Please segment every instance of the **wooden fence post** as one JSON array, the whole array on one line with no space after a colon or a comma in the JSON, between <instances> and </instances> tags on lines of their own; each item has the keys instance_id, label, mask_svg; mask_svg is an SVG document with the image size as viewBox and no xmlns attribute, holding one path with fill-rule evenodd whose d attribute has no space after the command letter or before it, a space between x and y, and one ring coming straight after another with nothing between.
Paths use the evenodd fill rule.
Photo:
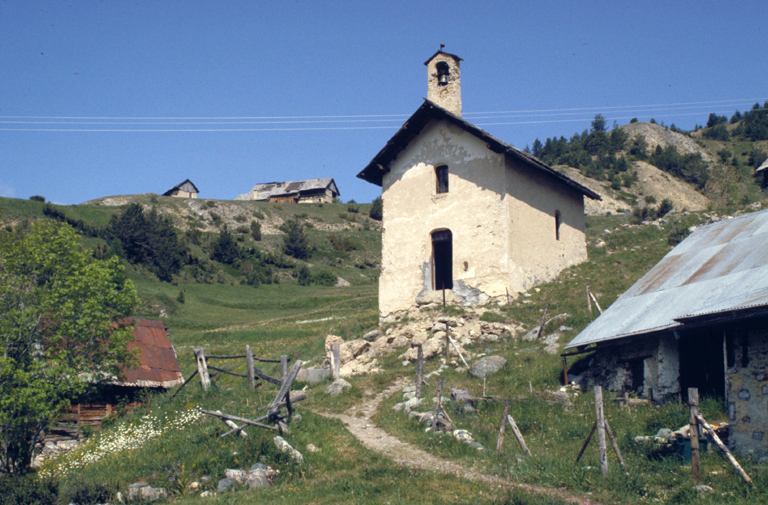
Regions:
<instances>
[{"instance_id":1,"label":"wooden fence post","mask_svg":"<svg viewBox=\"0 0 768 505\"><path fill-rule=\"evenodd\" d=\"M421 398L421 389L423 378L422 376L423 372L423 352L422 345L417 345L417 362L415 379L416 393L416 398Z\"/></svg>"},{"instance_id":2,"label":"wooden fence post","mask_svg":"<svg viewBox=\"0 0 768 505\"><path fill-rule=\"evenodd\" d=\"M254 361L252 352L249 345L246 345L246 351L247 373L247 377L250 389L255 389L254 365Z\"/></svg>"},{"instance_id":3,"label":"wooden fence post","mask_svg":"<svg viewBox=\"0 0 768 505\"><path fill-rule=\"evenodd\" d=\"M286 355L281 355L280 361L281 365L281 382L285 380L286 377L288 372L288 368L287 364L288 360L288 356Z\"/></svg>"},{"instance_id":4,"label":"wooden fence post","mask_svg":"<svg viewBox=\"0 0 768 505\"><path fill-rule=\"evenodd\" d=\"M446 346L445 355L446 365L449 365L450 359L450 343L449 328L446 332L445 341L445 348Z\"/></svg>"},{"instance_id":5,"label":"wooden fence post","mask_svg":"<svg viewBox=\"0 0 768 505\"><path fill-rule=\"evenodd\" d=\"M543 333L545 322L545 321L550 304L548 303L544 310L539 328L536 339L537 340L540 338Z\"/></svg>"},{"instance_id":6,"label":"wooden fence post","mask_svg":"<svg viewBox=\"0 0 768 505\"><path fill-rule=\"evenodd\" d=\"M588 309L591 317L593 315L592 310L592 308L590 296L589 286L587 283L586 288L586 293L588 304Z\"/></svg>"},{"instance_id":7,"label":"wooden fence post","mask_svg":"<svg viewBox=\"0 0 768 505\"><path fill-rule=\"evenodd\" d=\"M335 342L332 346L331 360L333 379L335 380L340 378L340 344Z\"/></svg>"},{"instance_id":8,"label":"wooden fence post","mask_svg":"<svg viewBox=\"0 0 768 505\"><path fill-rule=\"evenodd\" d=\"M194 349L194 353L196 358L197 363L198 373L200 375L201 383L204 391L207 392L210 386L210 378L205 357L204 351L205 350L201 347Z\"/></svg>"},{"instance_id":9,"label":"wooden fence post","mask_svg":"<svg viewBox=\"0 0 768 505\"><path fill-rule=\"evenodd\" d=\"M698 392L698 388L688 388L688 397L690 409L689 428L689 433L691 448L691 464L692 476L695 483L698 484L700 480L699 471L700 460L699 447L699 439L700 433L698 427L698 418L697 420L699 401Z\"/></svg>"},{"instance_id":10,"label":"wooden fence post","mask_svg":"<svg viewBox=\"0 0 768 505\"><path fill-rule=\"evenodd\" d=\"M601 472L604 476L607 475L608 469L607 451L603 403L602 390L601 386L595 386L594 389L596 416L596 420L599 449L599 455Z\"/></svg>"},{"instance_id":11,"label":"wooden fence post","mask_svg":"<svg viewBox=\"0 0 768 505\"><path fill-rule=\"evenodd\" d=\"M441 399L444 381L444 378L441 377L439 383L437 395L435 405L433 416L433 431L437 432L437 423L439 411L441 407Z\"/></svg>"},{"instance_id":12,"label":"wooden fence post","mask_svg":"<svg viewBox=\"0 0 768 505\"><path fill-rule=\"evenodd\" d=\"M524 439L516 423L511 415L507 415L507 420L520 446L523 450L526 455L531 456L532 454L524 440Z\"/></svg>"},{"instance_id":13,"label":"wooden fence post","mask_svg":"<svg viewBox=\"0 0 768 505\"><path fill-rule=\"evenodd\" d=\"M569 381L567 363L567 358L566 356L562 356L563 371L564 379L564 385L569 385Z\"/></svg>"},{"instance_id":14,"label":"wooden fence post","mask_svg":"<svg viewBox=\"0 0 768 505\"><path fill-rule=\"evenodd\" d=\"M507 416L509 415L509 411L511 402L510 400L506 400L505 405L504 412L498 436L496 450L500 452L503 442L505 433L505 429L507 424Z\"/></svg>"}]
</instances>

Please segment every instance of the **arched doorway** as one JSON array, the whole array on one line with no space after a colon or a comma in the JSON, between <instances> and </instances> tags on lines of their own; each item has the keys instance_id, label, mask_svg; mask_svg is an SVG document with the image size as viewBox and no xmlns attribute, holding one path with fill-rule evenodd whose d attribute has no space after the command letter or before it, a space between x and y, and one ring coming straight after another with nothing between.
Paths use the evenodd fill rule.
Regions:
<instances>
[{"instance_id":1,"label":"arched doorway","mask_svg":"<svg viewBox=\"0 0 768 505\"><path fill-rule=\"evenodd\" d=\"M431 233L432 242L433 272L433 289L437 290L448 289L452 289L453 285L452 266L452 234L450 230L439 230Z\"/></svg>"}]
</instances>

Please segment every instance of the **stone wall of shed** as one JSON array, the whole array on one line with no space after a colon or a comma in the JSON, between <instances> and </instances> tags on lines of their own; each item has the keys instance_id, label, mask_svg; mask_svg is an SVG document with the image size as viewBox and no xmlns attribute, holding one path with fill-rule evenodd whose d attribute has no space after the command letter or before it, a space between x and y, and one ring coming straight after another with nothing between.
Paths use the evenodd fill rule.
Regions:
<instances>
[{"instance_id":1,"label":"stone wall of shed","mask_svg":"<svg viewBox=\"0 0 768 505\"><path fill-rule=\"evenodd\" d=\"M678 346L673 334L657 337L629 339L624 343L598 349L589 365L589 369L581 382L588 385L596 384L619 395L631 391L632 379L630 362L643 359L643 389L639 392L641 397L648 398L652 395L655 401L663 402L678 399L680 391Z\"/></svg>"},{"instance_id":2,"label":"stone wall of shed","mask_svg":"<svg viewBox=\"0 0 768 505\"><path fill-rule=\"evenodd\" d=\"M738 452L744 455L752 454L756 458L768 458L768 329L766 320L762 320L762 324L754 324L749 327L737 327L732 334L732 361L726 370L726 388L729 422L731 426L730 442Z\"/></svg>"}]
</instances>

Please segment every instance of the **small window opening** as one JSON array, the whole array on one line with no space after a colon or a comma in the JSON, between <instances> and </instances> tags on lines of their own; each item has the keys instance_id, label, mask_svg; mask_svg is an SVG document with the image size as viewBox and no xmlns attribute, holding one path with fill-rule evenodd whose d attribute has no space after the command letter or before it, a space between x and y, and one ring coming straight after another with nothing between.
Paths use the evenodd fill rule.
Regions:
<instances>
[{"instance_id":1,"label":"small window opening","mask_svg":"<svg viewBox=\"0 0 768 505\"><path fill-rule=\"evenodd\" d=\"M453 285L452 280L452 234L450 230L442 230L431 233L433 250L433 270L434 290L452 289Z\"/></svg>"},{"instance_id":2,"label":"small window opening","mask_svg":"<svg viewBox=\"0 0 768 505\"><path fill-rule=\"evenodd\" d=\"M443 86L447 85L450 81L450 72L448 64L445 62L438 62L436 65L438 84L439 86Z\"/></svg>"},{"instance_id":3,"label":"small window opening","mask_svg":"<svg viewBox=\"0 0 768 505\"><path fill-rule=\"evenodd\" d=\"M560 237L561 215L559 211L555 211L555 224L556 240L559 241Z\"/></svg>"},{"instance_id":4,"label":"small window opening","mask_svg":"<svg viewBox=\"0 0 768 505\"><path fill-rule=\"evenodd\" d=\"M448 193L448 165L442 165L435 168L437 183L436 192L439 194Z\"/></svg>"}]
</instances>

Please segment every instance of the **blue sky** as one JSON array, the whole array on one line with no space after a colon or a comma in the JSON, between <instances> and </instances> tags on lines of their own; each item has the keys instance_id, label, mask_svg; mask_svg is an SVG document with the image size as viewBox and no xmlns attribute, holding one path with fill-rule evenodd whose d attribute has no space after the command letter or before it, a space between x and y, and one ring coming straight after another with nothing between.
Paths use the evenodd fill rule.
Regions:
<instances>
[{"instance_id":1,"label":"blue sky","mask_svg":"<svg viewBox=\"0 0 768 505\"><path fill-rule=\"evenodd\" d=\"M344 201L370 202L381 190L355 177L426 97L426 60L445 42L446 51L462 56L462 93L464 117L504 141L521 148L551 136L567 136L585 129L597 112L624 125L633 117L689 128L705 122L710 111L729 115L768 98L768 1L663 1L391 1L75 1L0 0L0 196L23 198L39 194L56 203L75 204L102 196L165 191L188 177L199 187L201 198L231 199L260 182L335 177Z\"/></svg>"}]
</instances>

